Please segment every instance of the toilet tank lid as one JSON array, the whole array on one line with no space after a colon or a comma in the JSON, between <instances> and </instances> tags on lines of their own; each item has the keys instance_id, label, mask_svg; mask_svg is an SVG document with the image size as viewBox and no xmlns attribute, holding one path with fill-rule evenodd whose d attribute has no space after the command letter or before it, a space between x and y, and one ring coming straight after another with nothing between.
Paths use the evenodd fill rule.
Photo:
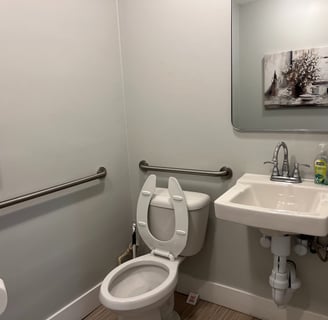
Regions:
<instances>
[{"instance_id":1,"label":"toilet tank lid","mask_svg":"<svg viewBox=\"0 0 328 320\"><path fill-rule=\"evenodd\" d=\"M202 193L188 191L184 191L185 196L188 210L193 211L193 210L197 210L202 208L209 204L210 200L210 199L209 195ZM173 209L173 205L172 205L169 193L167 188L156 188L155 192L151 201L149 205L162 208Z\"/></svg>"}]
</instances>

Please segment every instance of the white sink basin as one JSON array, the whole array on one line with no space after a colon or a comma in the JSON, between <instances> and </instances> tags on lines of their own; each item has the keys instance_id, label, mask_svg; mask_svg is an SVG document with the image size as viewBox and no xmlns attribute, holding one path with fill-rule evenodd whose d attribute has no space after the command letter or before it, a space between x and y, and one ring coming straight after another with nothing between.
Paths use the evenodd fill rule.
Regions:
<instances>
[{"instance_id":1,"label":"white sink basin","mask_svg":"<svg viewBox=\"0 0 328 320\"><path fill-rule=\"evenodd\" d=\"M215 213L217 218L246 225L249 226L289 233L307 234L317 236L324 236L328 234L328 186L322 186L314 184L312 180L305 180L301 183L297 184L270 181L270 177L265 175L249 174L244 174L231 189L215 200Z\"/></svg>"}]
</instances>

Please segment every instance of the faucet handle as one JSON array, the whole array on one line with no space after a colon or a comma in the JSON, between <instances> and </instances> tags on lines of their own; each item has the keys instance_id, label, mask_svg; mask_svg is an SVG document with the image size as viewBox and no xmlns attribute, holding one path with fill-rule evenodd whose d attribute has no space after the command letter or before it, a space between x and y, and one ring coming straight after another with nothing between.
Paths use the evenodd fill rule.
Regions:
<instances>
[{"instance_id":1,"label":"faucet handle","mask_svg":"<svg viewBox=\"0 0 328 320\"><path fill-rule=\"evenodd\" d=\"M309 168L310 168L310 165L308 164L301 164L297 162L296 162L294 166L294 168L292 176L293 178L297 178L301 179L300 174L299 167L302 166Z\"/></svg>"},{"instance_id":2,"label":"faucet handle","mask_svg":"<svg viewBox=\"0 0 328 320\"><path fill-rule=\"evenodd\" d=\"M273 165L272 176L278 176L279 174L278 166L278 162L275 160L267 160L269 161L265 161L264 164L271 164Z\"/></svg>"}]
</instances>

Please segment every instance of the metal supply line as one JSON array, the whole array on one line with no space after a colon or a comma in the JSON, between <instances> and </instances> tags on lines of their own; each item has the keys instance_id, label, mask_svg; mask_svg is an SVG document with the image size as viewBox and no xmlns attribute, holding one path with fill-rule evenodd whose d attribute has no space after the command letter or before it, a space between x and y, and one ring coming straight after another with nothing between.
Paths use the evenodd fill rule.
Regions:
<instances>
[{"instance_id":1,"label":"metal supply line","mask_svg":"<svg viewBox=\"0 0 328 320\"><path fill-rule=\"evenodd\" d=\"M40 197L46 195L59 191L73 187L82 184L95 180L104 178L105 177L107 173L106 168L102 167L100 167L97 172L96 174L91 175L78 179L74 180L47 188L43 189L23 195L19 196L6 200L0 202L0 209L14 205L20 203Z\"/></svg>"},{"instance_id":2,"label":"metal supply line","mask_svg":"<svg viewBox=\"0 0 328 320\"><path fill-rule=\"evenodd\" d=\"M144 171L155 171L168 172L179 173L195 175L199 175L216 177L220 177L231 178L232 176L232 171L230 168L226 167L222 167L219 171L203 170L194 169L178 168L171 167L153 166L148 164L147 161L143 160L139 162L139 168Z\"/></svg>"}]
</instances>

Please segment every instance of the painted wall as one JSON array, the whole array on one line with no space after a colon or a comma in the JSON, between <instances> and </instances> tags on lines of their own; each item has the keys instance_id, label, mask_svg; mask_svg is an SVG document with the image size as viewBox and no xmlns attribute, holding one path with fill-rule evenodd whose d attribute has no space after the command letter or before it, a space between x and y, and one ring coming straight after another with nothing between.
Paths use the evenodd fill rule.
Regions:
<instances>
[{"instance_id":1,"label":"painted wall","mask_svg":"<svg viewBox=\"0 0 328 320\"><path fill-rule=\"evenodd\" d=\"M120 0L120 14L126 95L131 178L134 208L140 186L146 177L137 169L139 160L144 159L155 165L211 169L215 170L224 165L230 165L235 172L232 181L225 181L215 178L184 176L177 176L185 190L196 190L210 194L213 200L221 194L245 172L270 174L271 168L263 165L263 161L271 159L274 146L280 140L286 141L289 147L290 154L302 163L312 163L319 142L328 140L328 135L274 133L239 133L233 130L230 120L230 53L230 1L205 0ZM212 206L209 221L206 245L200 254L185 261L182 266L182 271L198 278L209 280L235 287L266 297L271 297L271 290L268 284L268 279L272 266L272 257L269 251L260 247L258 240L260 236L259 231L239 225L216 220ZM292 302L293 306L326 314L328 310L326 289L327 265L320 262L316 256L308 256L301 258L292 256L297 263L298 274L303 284L302 289L297 292ZM167 175L159 174L161 186L167 184ZM311 178L312 169L303 173Z\"/></svg>"},{"instance_id":2,"label":"painted wall","mask_svg":"<svg viewBox=\"0 0 328 320\"><path fill-rule=\"evenodd\" d=\"M0 222L0 276L7 284L9 303L7 312L0 318L6 320L29 319L42 320L101 281L116 264L116 257L128 246L131 216L127 160L126 129L123 103L118 30L115 1L93 0L39 1L5 0L0 2L0 41L1 45L0 64L0 198L5 199L94 173L102 165L108 169L108 176L103 183L91 183L1 211Z\"/></svg>"}]
</instances>

